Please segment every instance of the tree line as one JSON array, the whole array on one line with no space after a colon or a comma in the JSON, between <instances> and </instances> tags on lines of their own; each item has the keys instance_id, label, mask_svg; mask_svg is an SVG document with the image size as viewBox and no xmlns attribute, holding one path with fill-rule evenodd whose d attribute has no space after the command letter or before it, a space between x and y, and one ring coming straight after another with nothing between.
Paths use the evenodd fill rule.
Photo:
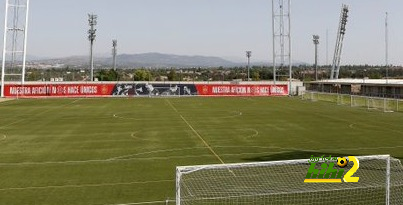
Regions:
<instances>
[{"instance_id":1,"label":"tree line","mask_svg":"<svg viewBox=\"0 0 403 205\"><path fill-rule=\"evenodd\" d=\"M137 68L113 70L108 68L95 70L94 76L99 81L230 81L237 80L248 81L247 67L234 67L230 68L218 67L216 68ZM339 78L367 78L371 79L394 78L403 78L403 68L396 66L391 67L363 65L349 65L341 67ZM67 67L63 68L54 68L48 69L28 68L26 74L26 81L50 81L57 78L66 81L84 81L89 80L89 73L88 69L81 69ZM273 67L265 66L253 66L250 70L249 78L254 81L269 80L273 80ZM301 65L292 68L293 78L303 81L311 81L315 80L315 71L313 67ZM322 66L318 68L318 80L325 79L329 79L330 73L330 66ZM288 68L277 68L277 75L280 76L278 80L288 80Z\"/></svg>"}]
</instances>

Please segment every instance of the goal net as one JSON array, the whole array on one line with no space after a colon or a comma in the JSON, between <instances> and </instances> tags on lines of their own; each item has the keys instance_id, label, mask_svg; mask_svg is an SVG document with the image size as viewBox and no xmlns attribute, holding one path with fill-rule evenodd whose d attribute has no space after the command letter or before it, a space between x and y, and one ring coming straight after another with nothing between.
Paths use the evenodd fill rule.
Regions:
<instances>
[{"instance_id":1,"label":"goal net","mask_svg":"<svg viewBox=\"0 0 403 205\"><path fill-rule=\"evenodd\" d=\"M315 92L309 91L305 91L302 96L302 100L309 100L314 102L319 101L335 102L338 101L338 94L332 93Z\"/></svg>"},{"instance_id":2,"label":"goal net","mask_svg":"<svg viewBox=\"0 0 403 205\"><path fill-rule=\"evenodd\" d=\"M338 94L337 97L337 104L340 105L350 105L351 103L351 101L350 103L351 99L350 95L340 94Z\"/></svg>"},{"instance_id":3,"label":"goal net","mask_svg":"<svg viewBox=\"0 0 403 205\"><path fill-rule=\"evenodd\" d=\"M395 99L384 98L380 98L370 97L372 98L368 98L368 109L373 109L380 110L384 112L393 112L398 110L398 101Z\"/></svg>"},{"instance_id":4,"label":"goal net","mask_svg":"<svg viewBox=\"0 0 403 205\"><path fill-rule=\"evenodd\" d=\"M365 96L351 95L350 99L351 107L368 107L368 97Z\"/></svg>"},{"instance_id":5,"label":"goal net","mask_svg":"<svg viewBox=\"0 0 403 205\"><path fill-rule=\"evenodd\" d=\"M351 107L365 107L369 110L377 110L385 112L391 112L398 111L399 109L399 100L395 99L387 98L371 97L365 96L358 96L352 95L351 98L350 103L351 101Z\"/></svg>"},{"instance_id":6,"label":"goal net","mask_svg":"<svg viewBox=\"0 0 403 205\"><path fill-rule=\"evenodd\" d=\"M318 94L319 96L318 92L314 92L306 91L302 94L302 100L309 100L313 102L319 101L318 100Z\"/></svg>"},{"instance_id":7,"label":"goal net","mask_svg":"<svg viewBox=\"0 0 403 205\"><path fill-rule=\"evenodd\" d=\"M201 204L212 204L216 205L227 204L296 204L300 205L323 204L329 203L362 205L373 204L403 204L403 167L400 161L387 155L365 156L359 157L359 168L353 176L360 178L358 183L304 183L310 164L307 159L303 160L298 160L252 163L195 166L177 167L176 182L177 187L176 194L176 205ZM349 163L344 169L347 170L351 169L353 163ZM321 163L317 163L315 168L320 170Z\"/></svg>"}]
</instances>

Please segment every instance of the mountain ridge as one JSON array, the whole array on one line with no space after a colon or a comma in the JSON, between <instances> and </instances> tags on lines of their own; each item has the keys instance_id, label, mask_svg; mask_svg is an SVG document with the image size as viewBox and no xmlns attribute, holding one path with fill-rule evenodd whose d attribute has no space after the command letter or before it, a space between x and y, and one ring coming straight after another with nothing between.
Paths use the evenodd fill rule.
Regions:
<instances>
[{"instance_id":1,"label":"mountain ridge","mask_svg":"<svg viewBox=\"0 0 403 205\"><path fill-rule=\"evenodd\" d=\"M247 62L235 62L220 57L196 55L186 55L166 54L155 52L148 52L150 53L130 54L119 54L117 57L117 67L126 67L130 68L137 67L165 68L170 67L201 67L205 68L212 67L245 67ZM57 65L76 66L89 66L89 57L77 55L75 56L56 58L47 58L49 59L40 58L35 60L31 60L31 62L52 65L59 64ZM108 67L112 66L112 57L104 57L94 56L94 62L97 67L101 66ZM251 66L272 66L272 62L255 61L251 60ZM307 65L305 62L294 62L293 65Z\"/></svg>"},{"instance_id":2,"label":"mountain ridge","mask_svg":"<svg viewBox=\"0 0 403 205\"><path fill-rule=\"evenodd\" d=\"M164 67L217 67L222 66L226 67L231 66L235 66L238 64L218 57L195 55L190 56L184 55L166 54L154 52L149 53L133 54L121 54L117 55L117 63L119 67L155 67L159 68ZM34 60L37 62L48 64L63 64L73 66L88 65L89 61L88 56L69 56L71 57L56 58L52 58L44 60ZM112 57L100 57L94 56L94 63L98 65L108 66L112 66Z\"/></svg>"}]
</instances>

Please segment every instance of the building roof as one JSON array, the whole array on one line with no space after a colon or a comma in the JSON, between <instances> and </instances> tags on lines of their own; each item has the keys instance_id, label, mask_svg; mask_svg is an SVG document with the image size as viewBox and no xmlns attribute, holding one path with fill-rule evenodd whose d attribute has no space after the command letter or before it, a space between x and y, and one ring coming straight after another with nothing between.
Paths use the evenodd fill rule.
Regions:
<instances>
[{"instance_id":1,"label":"building roof","mask_svg":"<svg viewBox=\"0 0 403 205\"><path fill-rule=\"evenodd\" d=\"M314 81L313 83L335 84L355 84L382 85L403 85L403 79L367 79L363 78L365 79L338 79L328 80Z\"/></svg>"}]
</instances>

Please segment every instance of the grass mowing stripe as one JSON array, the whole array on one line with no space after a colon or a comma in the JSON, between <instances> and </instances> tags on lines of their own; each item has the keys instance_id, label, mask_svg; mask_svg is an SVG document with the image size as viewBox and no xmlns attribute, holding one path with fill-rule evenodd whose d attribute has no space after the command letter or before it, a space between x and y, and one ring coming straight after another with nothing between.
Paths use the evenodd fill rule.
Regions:
<instances>
[{"instance_id":1,"label":"grass mowing stripe","mask_svg":"<svg viewBox=\"0 0 403 205\"><path fill-rule=\"evenodd\" d=\"M88 187L43 188L0 191L0 204L40 204L44 205L63 204L140 204L157 201L162 201L153 204L163 204L166 199L175 199L175 181L157 183L101 186L108 183L123 183L175 179L175 167L219 163L205 145L174 109L178 111L193 128L226 163L265 161L271 161L308 158L314 155L330 154L344 156L382 154L386 153L401 159L403 158L403 127L398 125L403 123L402 113L369 112L365 109L360 109L319 102L314 103L301 101L295 98L279 98L252 98L253 101L240 98L182 98L168 99L174 108L163 98L93 99L84 99L66 107L58 108L64 104L71 103L77 99L58 99L22 100L0 104L0 126L22 119L27 120L0 130L0 189L32 187L92 185ZM113 114L121 117L130 119L117 119ZM1 141L3 134L7 135L6 139ZM36 115L50 109L46 114ZM351 140L351 144L342 143Z\"/></svg>"},{"instance_id":2,"label":"grass mowing stripe","mask_svg":"<svg viewBox=\"0 0 403 205\"><path fill-rule=\"evenodd\" d=\"M32 115L34 116L38 116L53 110L61 108L75 103L80 100L82 99L80 98L78 99L77 99L72 102L67 103L62 105L58 107L56 107L52 109L44 110L45 111ZM28 118L24 118L19 120L18 120L8 124L0 127L0 129L3 129L9 126L20 123L21 122L26 120Z\"/></svg>"},{"instance_id":3,"label":"grass mowing stripe","mask_svg":"<svg viewBox=\"0 0 403 205\"><path fill-rule=\"evenodd\" d=\"M167 98L166 101L171 108L175 111L188 126L196 135L210 151L220 162L220 163L225 164L225 163L221 158L212 148L203 138L193 127L180 113Z\"/></svg>"},{"instance_id":4,"label":"grass mowing stripe","mask_svg":"<svg viewBox=\"0 0 403 205\"><path fill-rule=\"evenodd\" d=\"M15 99L9 98L0 98L0 102L2 106L3 105L7 103L5 102L11 102Z\"/></svg>"},{"instance_id":5,"label":"grass mowing stripe","mask_svg":"<svg viewBox=\"0 0 403 205\"><path fill-rule=\"evenodd\" d=\"M19 190L39 189L44 189L63 188L76 188L93 187L112 186L126 185L139 184L157 183L168 182L172 182L176 180L169 179L171 180L166 179L168 180L147 181L139 182L129 182L109 183L92 184L74 185L61 185L45 186L39 187L41 186L35 187L22 187L8 188L4 188L0 189L0 191Z\"/></svg>"},{"instance_id":6,"label":"grass mowing stripe","mask_svg":"<svg viewBox=\"0 0 403 205\"><path fill-rule=\"evenodd\" d=\"M158 157L135 157L137 156L161 153L179 151L190 150L201 149L205 149L205 147L192 147L190 148L174 149L158 150L147 152L138 153L134 154L121 156L107 159L94 159L90 160L72 161L58 161L36 162L30 162L8 163L0 163L0 167L3 166L20 166L41 165L45 165L64 164L72 164L93 163L111 162L122 161L128 161L136 159L146 160L163 159L162 157L156 158ZM185 158L190 157L194 157L192 156L182 156ZM179 156L171 156L171 158L176 157L181 157ZM165 157L166 160L170 157ZM197 155L200 156L204 156L202 155Z\"/></svg>"},{"instance_id":7,"label":"grass mowing stripe","mask_svg":"<svg viewBox=\"0 0 403 205\"><path fill-rule=\"evenodd\" d=\"M3 136L0 140L1 141L5 140L7 137L4 133Z\"/></svg>"},{"instance_id":8,"label":"grass mowing stripe","mask_svg":"<svg viewBox=\"0 0 403 205\"><path fill-rule=\"evenodd\" d=\"M130 203L122 204L109 204L112 205L135 205L150 204L164 204L162 203L168 204L170 202L175 202L175 200L159 200L161 201L157 201L141 202Z\"/></svg>"}]
</instances>

